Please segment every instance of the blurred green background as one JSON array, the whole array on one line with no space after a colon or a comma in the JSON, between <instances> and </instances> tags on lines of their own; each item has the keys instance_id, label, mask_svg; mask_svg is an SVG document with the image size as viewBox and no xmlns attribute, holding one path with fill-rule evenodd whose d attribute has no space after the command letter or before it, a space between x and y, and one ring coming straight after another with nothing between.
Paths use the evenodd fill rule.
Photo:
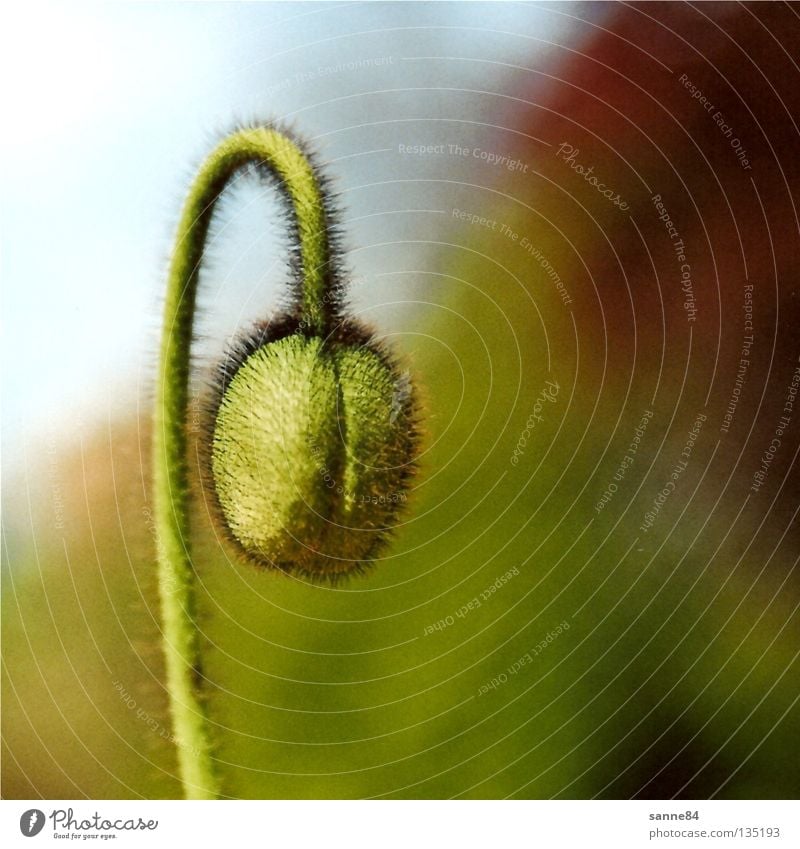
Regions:
<instances>
[{"instance_id":1,"label":"blurred green background","mask_svg":"<svg viewBox=\"0 0 800 849\"><path fill-rule=\"evenodd\" d=\"M4 171L5 337L3 536L3 796L14 798L180 797L163 683L149 485L149 428L163 266L185 183L212 140L238 120L275 116L288 121L319 150L342 203L355 312L401 353L424 398L426 447L404 526L372 573L333 590L241 566L214 531L199 478L194 521L207 701L224 795L239 798L672 798L792 798L798 794L798 452L800 416L790 393L798 370L797 198L798 20L787 7L576 4L289 4L84 7L66 20L45 16L17 34L31 40L60 27L103 46L64 60L67 74L96 86L72 93L82 110L54 118L62 152L43 162L36 133L14 143L16 168ZM277 308L289 272L274 197L250 182L230 192L217 217L204 276L193 397L203 405L213 361L235 331ZM672 242L651 198L659 194L686 245L697 315L689 322ZM59 65L52 55L20 104L43 114ZM748 151L746 169L717 123L680 80L682 74L707 96ZM564 143L628 204L616 207L558 153ZM645 517L680 461L698 416L705 416L687 461L649 528ZM754 477L784 415L790 417L760 488ZM752 284L753 340L741 382L746 297ZM618 472L645 413L651 414L624 474ZM736 387L738 400L728 428L723 420Z\"/></svg>"}]
</instances>

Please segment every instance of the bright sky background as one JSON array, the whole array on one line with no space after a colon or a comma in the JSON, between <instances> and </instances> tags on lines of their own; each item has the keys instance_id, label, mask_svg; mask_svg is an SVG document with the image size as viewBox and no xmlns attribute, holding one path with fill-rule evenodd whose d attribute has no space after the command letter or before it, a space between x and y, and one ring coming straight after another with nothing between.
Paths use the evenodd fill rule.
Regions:
<instances>
[{"instance_id":1,"label":"bright sky background","mask_svg":"<svg viewBox=\"0 0 800 849\"><path fill-rule=\"evenodd\" d=\"M435 120L441 101L405 90L421 86L498 90L508 69L500 65L414 58L508 54L506 62L530 62L532 51L546 52L548 39L559 40L570 23L568 17L521 4L186 4L42 5L17 3L5 16L0 50L3 96L1 241L4 440L13 449L15 432L69 427L73 417L104 419L117 404L148 403L159 331L161 294L173 225L194 166L223 131L242 119L286 115L323 150L344 190L351 245L404 239L404 215L370 214L380 193L352 188L393 178L398 163L384 152L405 140L416 141L407 117ZM279 228L265 225L271 207L254 192L265 213L234 219L219 265L226 272L204 295L212 335L223 334L272 308L282 275ZM391 299L394 284L377 281L357 294L367 304ZM364 69L318 73L352 60L392 60ZM356 274L375 273L369 251L353 256ZM508 35L534 32L537 40ZM388 200L402 208L402 196Z\"/></svg>"}]
</instances>

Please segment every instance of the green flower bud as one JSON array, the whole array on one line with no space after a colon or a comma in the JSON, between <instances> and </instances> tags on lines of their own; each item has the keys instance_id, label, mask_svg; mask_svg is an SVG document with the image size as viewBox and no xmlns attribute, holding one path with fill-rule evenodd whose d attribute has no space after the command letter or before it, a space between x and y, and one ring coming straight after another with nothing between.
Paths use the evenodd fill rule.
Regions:
<instances>
[{"instance_id":1,"label":"green flower bud","mask_svg":"<svg viewBox=\"0 0 800 849\"><path fill-rule=\"evenodd\" d=\"M415 406L410 385L384 351L360 328L350 323L326 340L286 326L266 343L246 345L238 364L224 373L213 428L211 455L212 478L227 536L252 562L308 577L332 580L360 569L378 554L406 499L418 443Z\"/></svg>"},{"instance_id":2,"label":"green flower bud","mask_svg":"<svg viewBox=\"0 0 800 849\"><path fill-rule=\"evenodd\" d=\"M219 787L202 692L202 657L194 620L195 574L190 542L190 478L187 457L188 390L199 271L214 208L231 177L251 167L277 187L292 210L286 222L292 237L293 301L289 314L259 336L245 342L233 358L234 368L223 367L208 439L202 444L224 533L251 562L309 578L335 581L375 559L403 504L418 448L416 410L409 383L386 352L362 328L347 319L334 210L323 180L304 144L280 127L245 127L222 139L201 165L184 202L168 276L153 428L153 484L167 687L181 773L187 798L215 798Z\"/></svg>"}]
</instances>

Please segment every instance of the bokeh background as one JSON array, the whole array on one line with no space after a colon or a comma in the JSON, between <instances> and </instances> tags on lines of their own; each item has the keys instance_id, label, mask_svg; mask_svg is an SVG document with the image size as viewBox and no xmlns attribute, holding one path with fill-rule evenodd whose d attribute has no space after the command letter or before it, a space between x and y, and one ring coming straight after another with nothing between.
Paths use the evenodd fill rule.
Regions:
<instances>
[{"instance_id":1,"label":"bokeh background","mask_svg":"<svg viewBox=\"0 0 800 849\"><path fill-rule=\"evenodd\" d=\"M200 486L193 525L207 699L224 795L239 798L790 798L798 795L798 449L800 445L798 263L800 240L800 8L794 4L334 3L19 6L2 30L3 100L15 124L2 135L3 413L3 796L15 798L167 798L181 795L163 685L149 480L150 419L165 267L182 197L197 163L221 134L243 121L278 119L291 125L317 149L340 198L352 279L352 309L400 352L425 398L426 449L404 524L373 573L333 590L240 565L210 523ZM288 276L286 242L276 200L262 184L244 180L218 209L203 277L192 397L202 405L212 364L236 333L278 308ZM586 178L595 174L617 204Z\"/></svg>"}]
</instances>

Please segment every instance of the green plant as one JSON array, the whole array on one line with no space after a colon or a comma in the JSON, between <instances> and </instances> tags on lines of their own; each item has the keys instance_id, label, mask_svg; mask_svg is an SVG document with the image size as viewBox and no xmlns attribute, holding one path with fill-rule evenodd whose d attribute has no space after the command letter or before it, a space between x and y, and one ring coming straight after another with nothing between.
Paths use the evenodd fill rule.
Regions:
<instances>
[{"instance_id":1,"label":"green plant","mask_svg":"<svg viewBox=\"0 0 800 849\"><path fill-rule=\"evenodd\" d=\"M334 581L363 569L380 551L404 501L419 443L413 391L386 350L374 341L367 330L345 316L342 276L332 233L333 209L309 157L295 140L274 127L240 129L221 142L202 165L182 209L168 281L154 423L154 497L167 686L183 784L188 798L214 798L219 791L200 691L202 671L195 617L188 511L190 495L186 427L191 342L199 271L214 206L233 174L250 165L274 178L293 206L292 227L299 248L293 308L276 319L260 324L238 344L222 365L206 451L220 525L236 551L250 562L310 579Z\"/></svg>"}]
</instances>

